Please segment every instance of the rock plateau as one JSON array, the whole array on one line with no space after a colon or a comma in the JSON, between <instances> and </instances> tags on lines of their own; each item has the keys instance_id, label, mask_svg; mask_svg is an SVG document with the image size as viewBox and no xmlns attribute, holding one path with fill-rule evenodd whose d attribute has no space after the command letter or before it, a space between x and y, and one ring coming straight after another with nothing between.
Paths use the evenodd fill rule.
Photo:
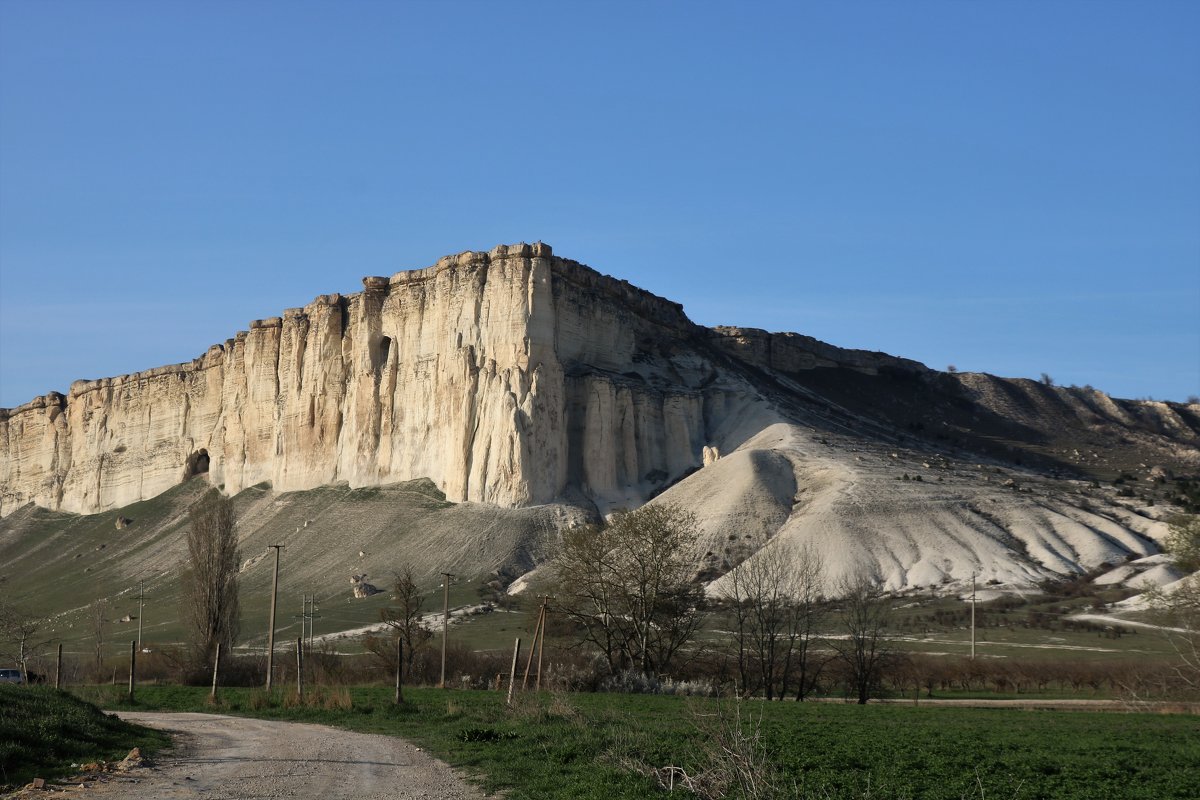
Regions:
<instances>
[{"instance_id":1,"label":"rock plateau","mask_svg":"<svg viewBox=\"0 0 1200 800\"><path fill-rule=\"evenodd\" d=\"M695 560L714 582L765 546L818 548L830 569L830 577L865 569L894 589L937 585L978 573L984 581L1026 583L1155 554L1164 526L1132 504L1085 495L1091 479L1131 471L1189 474L1200 468L1200 406L1116 400L1100 392L976 374L941 373L901 357L837 348L806 336L694 325L679 305L560 257L540 242L444 257L430 268L365 279L360 293L321 295L307 305L258 321L189 363L73 384L66 395L51 393L0 414L0 517L29 504L87 515L150 498L199 473L231 494L266 481L278 493L337 484L370 488L428 477L450 501L514 508L558 503L601 514L650 502L676 501L698 512L704 536Z\"/></svg>"}]
</instances>

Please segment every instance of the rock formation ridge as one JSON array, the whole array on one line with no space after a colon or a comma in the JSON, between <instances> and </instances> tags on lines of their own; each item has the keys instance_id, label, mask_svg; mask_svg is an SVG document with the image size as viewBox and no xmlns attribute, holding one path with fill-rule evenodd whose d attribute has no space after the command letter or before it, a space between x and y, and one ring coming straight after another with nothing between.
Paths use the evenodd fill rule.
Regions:
<instances>
[{"instance_id":1,"label":"rock formation ridge","mask_svg":"<svg viewBox=\"0 0 1200 800\"><path fill-rule=\"evenodd\" d=\"M30 503L61 511L92 514L156 495L200 472L232 494L265 481L281 493L344 482L360 488L429 477L451 501L515 507L564 502L604 513L661 497L698 510L705 536L697 561L714 580L765 546L820 546L837 574L866 568L894 589L961 579L976 571L996 581L1026 582L1156 552L1162 524L1123 505L1104 511L1071 497L1063 479L1130 463L1193 472L1200 464L1200 406L1113 400L1103 393L979 375L942 373L891 355L841 349L798 334L694 325L678 305L559 256L541 242L447 256L429 268L364 279L361 293L321 295L305 306L259 321L193 361L115 378L75 382L66 396L54 392L0 414L0 517Z\"/></svg>"}]
</instances>

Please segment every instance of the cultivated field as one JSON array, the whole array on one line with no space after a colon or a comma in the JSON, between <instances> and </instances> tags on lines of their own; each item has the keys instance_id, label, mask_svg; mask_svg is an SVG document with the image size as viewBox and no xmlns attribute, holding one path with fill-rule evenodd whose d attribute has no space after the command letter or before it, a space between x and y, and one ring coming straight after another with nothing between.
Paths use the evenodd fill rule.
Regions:
<instances>
[{"instance_id":1,"label":"cultivated field","mask_svg":"<svg viewBox=\"0 0 1200 800\"><path fill-rule=\"evenodd\" d=\"M506 708L502 692L407 689L404 705L393 706L390 688L320 689L304 707L280 693L273 702L259 690L222 690L218 705L208 705L206 689L146 686L138 695L137 709L208 711L329 724L354 730L403 736L463 769L489 791L503 791L508 798L645 798L657 794L654 770L675 766L677 783L689 778L725 786L731 797L822 798L924 798L932 800L971 798L1195 798L1200 787L1200 726L1195 715L1075 711L957 708L720 700L678 697L550 693L521 695L513 708ZM733 778L738 762L752 766L761 794L751 794ZM722 757L721 748L728 747L737 758Z\"/></svg>"}]
</instances>

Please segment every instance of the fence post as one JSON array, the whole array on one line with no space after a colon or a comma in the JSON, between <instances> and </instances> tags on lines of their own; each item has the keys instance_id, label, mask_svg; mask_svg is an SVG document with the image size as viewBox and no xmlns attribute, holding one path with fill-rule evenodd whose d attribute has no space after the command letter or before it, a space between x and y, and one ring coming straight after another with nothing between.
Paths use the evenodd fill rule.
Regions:
<instances>
[{"instance_id":1,"label":"fence post","mask_svg":"<svg viewBox=\"0 0 1200 800\"><path fill-rule=\"evenodd\" d=\"M55 689L61 689L62 658L63 652L63 647L62 643L59 643L57 649L57 656L55 678Z\"/></svg>"},{"instance_id":2,"label":"fence post","mask_svg":"<svg viewBox=\"0 0 1200 800\"><path fill-rule=\"evenodd\" d=\"M213 665L212 683L210 695L210 699L215 701L217 694L219 661L220 661L221 644L218 640Z\"/></svg>"},{"instance_id":3,"label":"fence post","mask_svg":"<svg viewBox=\"0 0 1200 800\"><path fill-rule=\"evenodd\" d=\"M403 638L397 638L397 658L395 678L395 696L394 701L397 705L403 703L402 688L403 660Z\"/></svg>"},{"instance_id":4,"label":"fence post","mask_svg":"<svg viewBox=\"0 0 1200 800\"><path fill-rule=\"evenodd\" d=\"M128 688L128 701L132 704L134 700L135 686L136 654L136 640L131 640L130 653L130 666Z\"/></svg>"},{"instance_id":5,"label":"fence post","mask_svg":"<svg viewBox=\"0 0 1200 800\"><path fill-rule=\"evenodd\" d=\"M304 697L303 674L303 637L296 639L296 657L297 679L297 685L298 699L302 702Z\"/></svg>"}]
</instances>

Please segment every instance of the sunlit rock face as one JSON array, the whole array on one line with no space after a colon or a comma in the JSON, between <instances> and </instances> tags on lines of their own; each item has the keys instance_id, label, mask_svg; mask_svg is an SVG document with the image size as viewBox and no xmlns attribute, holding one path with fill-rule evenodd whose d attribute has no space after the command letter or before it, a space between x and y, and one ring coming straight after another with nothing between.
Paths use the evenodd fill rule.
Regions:
<instances>
[{"instance_id":1,"label":"sunlit rock face","mask_svg":"<svg viewBox=\"0 0 1200 800\"><path fill-rule=\"evenodd\" d=\"M638 504L646 495L699 465L706 441L706 409L721 392L700 390L712 366L676 350L695 330L677 305L557 256L545 244L505 246L443 258L431 268L364 279L363 293L325 295L276 317L260 320L190 363L72 385L67 396L52 394L0 414L0 515L31 501L53 509L91 513L152 496L203 470L229 493L265 480L282 492L345 481L357 487L430 476L451 499L514 506L551 501L569 489L604 506Z\"/></svg>"},{"instance_id":2,"label":"sunlit rock face","mask_svg":"<svg viewBox=\"0 0 1200 800\"><path fill-rule=\"evenodd\" d=\"M0 414L0 517L30 502L56 510L92 513L148 499L198 473L231 494L268 480L278 493L345 482L356 488L429 478L452 500L510 508L558 502L571 507L551 517L575 522L650 502L672 502L696 514L696 569L714 591L770 548L817 557L831 592L843 578L866 574L892 590L953 586L976 578L988 585L1024 585L1153 556L1165 534L1164 508L1138 505L1150 482L1200 470L1200 405L1112 399L1096 390L978 374L942 373L884 353L840 349L803 335L693 325L678 305L558 256L540 242L446 257L430 268L364 279L362 293L326 296L251 325L190 363L72 385L67 396L52 393ZM1137 493L1091 482L1124 473L1137 477ZM480 549L465 531L462 547Z\"/></svg>"}]
</instances>

